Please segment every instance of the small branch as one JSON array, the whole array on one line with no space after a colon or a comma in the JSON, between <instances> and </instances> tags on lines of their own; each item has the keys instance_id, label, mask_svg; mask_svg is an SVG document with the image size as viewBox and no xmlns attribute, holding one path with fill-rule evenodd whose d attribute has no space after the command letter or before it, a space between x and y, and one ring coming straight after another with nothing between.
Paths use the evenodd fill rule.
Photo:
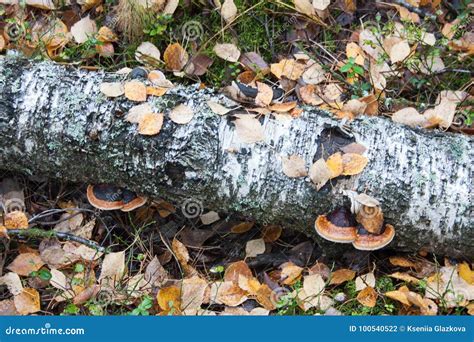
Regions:
<instances>
[{"instance_id":1,"label":"small branch","mask_svg":"<svg viewBox=\"0 0 474 342\"><path fill-rule=\"evenodd\" d=\"M451 68L444 68L444 69L434 72L434 74L441 74L449 72L462 73L467 73L471 75L474 75L474 71L472 70L461 69Z\"/></svg>"},{"instance_id":2,"label":"small branch","mask_svg":"<svg viewBox=\"0 0 474 342\"><path fill-rule=\"evenodd\" d=\"M77 242L87 246L96 250L103 253L106 252L106 248L97 244L96 242L74 235L67 233L61 232L57 232L53 230L44 230L36 228L32 228L28 229L8 229L8 236L14 236L30 238L49 238L54 237L65 240Z\"/></svg>"},{"instance_id":3,"label":"small branch","mask_svg":"<svg viewBox=\"0 0 474 342\"><path fill-rule=\"evenodd\" d=\"M420 8L418 8L408 3L407 1L403 0L394 0L393 3L404 7L409 10L409 11L417 14L421 17L423 18L427 18L431 20L436 20L437 18L435 15L431 14L424 10ZM382 3L384 2L379 2Z\"/></svg>"}]
</instances>

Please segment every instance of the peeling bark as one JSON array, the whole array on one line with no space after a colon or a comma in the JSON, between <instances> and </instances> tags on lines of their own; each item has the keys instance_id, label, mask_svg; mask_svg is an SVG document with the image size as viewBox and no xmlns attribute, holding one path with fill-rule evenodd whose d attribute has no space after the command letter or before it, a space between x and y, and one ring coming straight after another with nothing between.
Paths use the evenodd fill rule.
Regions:
<instances>
[{"instance_id":1,"label":"peeling bark","mask_svg":"<svg viewBox=\"0 0 474 342\"><path fill-rule=\"evenodd\" d=\"M105 182L124 186L135 191L181 203L190 198L202 202L206 208L243 214L258 221L276 223L314 235L313 224L316 216L344 204L343 189L365 192L381 201L386 221L396 226L396 237L390 246L401 250L415 251L421 248L440 254L474 257L474 226L470 196L473 190L472 183L473 138L463 135L409 128L384 118L361 117L350 123L355 140L368 147L369 164L360 175L335 179L319 191L315 190L308 178L289 178L282 173L280 156L296 154L302 157L308 166L323 153L324 138L340 124L323 111L308 106L300 118L291 120L276 120L270 117L262 118L266 140L251 145L240 142L230 117L214 114L205 103L210 99L225 104L230 100L208 89L198 91L195 86L175 88L162 97L148 100L155 110L166 114L180 102L194 108L195 116L188 125L174 124L167 116L160 135L148 137L138 135L135 126L125 121L122 117L134 104L124 99L106 99L98 89L102 82L123 79L121 75L82 71L47 62L37 63L20 59L0 58L0 161L3 169L76 181L96 183ZM342 249L342 245L329 244L318 240L324 248Z\"/></svg>"}]
</instances>

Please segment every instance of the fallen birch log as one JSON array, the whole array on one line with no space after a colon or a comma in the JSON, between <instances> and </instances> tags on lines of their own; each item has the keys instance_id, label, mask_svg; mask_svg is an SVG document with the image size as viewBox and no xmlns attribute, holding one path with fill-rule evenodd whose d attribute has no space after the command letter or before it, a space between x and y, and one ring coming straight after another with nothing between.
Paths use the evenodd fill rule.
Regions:
<instances>
[{"instance_id":1,"label":"fallen birch log","mask_svg":"<svg viewBox=\"0 0 474 342\"><path fill-rule=\"evenodd\" d=\"M422 248L439 254L474 257L474 225L470 195L473 191L472 180L473 138L465 135L410 128L380 117L361 117L351 123L352 137L342 134L339 129L340 122L331 118L328 114L315 108L307 108L298 119L278 120L268 116L261 118L263 141L248 144L242 142L229 115L220 116L211 111L207 103L208 99L229 106L229 100L210 90L199 90L195 87L176 87L163 96L147 100L155 111L166 113L160 134L153 136L138 135L136 125L125 121L123 117L134 104L123 97L113 99L107 98L99 91L100 83L124 79L120 75L85 71L46 62L33 62L22 59L4 58L0 61L0 162L3 169L73 181L116 184L149 196L168 199L179 205L193 201L209 209L238 213L260 222L280 224L289 229L296 229L315 236L314 223L317 216L348 203L341 190L364 192L380 201L386 221L395 227L396 235L390 247L405 251L416 251ZM368 164L361 174L348 177L337 177L317 192L308 177L290 178L282 171L281 156L297 155L303 158L307 168L327 150L355 141L367 147ZM182 103L193 109L194 116L188 124L177 124L168 119L169 110ZM318 240L324 248L344 246Z\"/></svg>"}]
</instances>

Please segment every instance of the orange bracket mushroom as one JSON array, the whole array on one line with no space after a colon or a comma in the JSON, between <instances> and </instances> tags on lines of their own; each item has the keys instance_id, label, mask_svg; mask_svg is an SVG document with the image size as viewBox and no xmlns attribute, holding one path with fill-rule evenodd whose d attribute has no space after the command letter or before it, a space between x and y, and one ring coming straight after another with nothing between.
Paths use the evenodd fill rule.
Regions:
<instances>
[{"instance_id":1,"label":"orange bracket mushroom","mask_svg":"<svg viewBox=\"0 0 474 342\"><path fill-rule=\"evenodd\" d=\"M116 186L105 184L100 184L98 185L88 185L87 190L87 198L90 204L96 208L103 210L121 210L125 212L131 211L145 204L148 198L140 196L133 192Z\"/></svg>"},{"instance_id":2,"label":"orange bracket mushroom","mask_svg":"<svg viewBox=\"0 0 474 342\"><path fill-rule=\"evenodd\" d=\"M336 210L327 216L325 215L319 215L315 223L315 227L316 231L320 236L329 241L339 243L350 243L354 241L356 237L356 232L355 223L349 210L344 207Z\"/></svg>"}]
</instances>

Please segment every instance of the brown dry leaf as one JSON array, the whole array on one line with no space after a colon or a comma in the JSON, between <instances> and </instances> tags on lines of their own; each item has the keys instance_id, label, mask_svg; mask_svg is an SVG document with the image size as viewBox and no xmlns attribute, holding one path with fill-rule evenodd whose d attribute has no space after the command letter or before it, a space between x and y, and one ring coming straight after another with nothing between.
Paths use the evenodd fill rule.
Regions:
<instances>
[{"instance_id":1,"label":"brown dry leaf","mask_svg":"<svg viewBox=\"0 0 474 342\"><path fill-rule=\"evenodd\" d=\"M6 229L27 229L28 227L28 219L25 213L20 211L15 210L6 214L4 218L4 225Z\"/></svg>"},{"instance_id":2,"label":"brown dry leaf","mask_svg":"<svg viewBox=\"0 0 474 342\"><path fill-rule=\"evenodd\" d=\"M306 176L308 174L307 171L304 159L297 155L291 155L289 156L281 156L282 164L282 169L285 175L291 178L295 178L302 177Z\"/></svg>"},{"instance_id":3,"label":"brown dry leaf","mask_svg":"<svg viewBox=\"0 0 474 342\"><path fill-rule=\"evenodd\" d=\"M125 120L131 123L138 123L142 121L145 114L147 114L153 112L152 108L151 107L148 103L145 103L131 107L125 118Z\"/></svg>"},{"instance_id":4,"label":"brown dry leaf","mask_svg":"<svg viewBox=\"0 0 474 342\"><path fill-rule=\"evenodd\" d=\"M343 111L349 112L355 115L363 114L367 107L367 103L363 102L358 99L352 99L347 102L343 105L342 111Z\"/></svg>"},{"instance_id":5,"label":"brown dry leaf","mask_svg":"<svg viewBox=\"0 0 474 342\"><path fill-rule=\"evenodd\" d=\"M465 280L468 284L473 285L474 285L474 271L470 269L469 265L465 262L458 264L458 272L460 277Z\"/></svg>"},{"instance_id":6,"label":"brown dry leaf","mask_svg":"<svg viewBox=\"0 0 474 342\"><path fill-rule=\"evenodd\" d=\"M274 242L278 240L281 235L282 231L282 227L277 225L268 225L263 227L262 232L262 237L265 242L268 243Z\"/></svg>"},{"instance_id":7,"label":"brown dry leaf","mask_svg":"<svg viewBox=\"0 0 474 342\"><path fill-rule=\"evenodd\" d=\"M157 294L157 300L159 307L163 310L167 312L173 309L179 310L181 306L181 290L179 286L173 285L174 286L165 287L160 289Z\"/></svg>"},{"instance_id":8,"label":"brown dry leaf","mask_svg":"<svg viewBox=\"0 0 474 342\"><path fill-rule=\"evenodd\" d=\"M183 279L181 290L181 310L196 310L200 308L204 301L205 293L208 286L207 282L203 279L197 276L192 276L194 277Z\"/></svg>"},{"instance_id":9,"label":"brown dry leaf","mask_svg":"<svg viewBox=\"0 0 474 342\"><path fill-rule=\"evenodd\" d=\"M323 294L325 287L325 282L320 274L310 274L312 275L308 275L303 278L303 291L304 289L306 295L310 297L315 296L319 296Z\"/></svg>"},{"instance_id":10,"label":"brown dry leaf","mask_svg":"<svg viewBox=\"0 0 474 342\"><path fill-rule=\"evenodd\" d=\"M97 44L95 47L98 54L103 57L110 57L114 56L115 51L112 43L103 43L101 44Z\"/></svg>"},{"instance_id":11,"label":"brown dry leaf","mask_svg":"<svg viewBox=\"0 0 474 342\"><path fill-rule=\"evenodd\" d=\"M225 22L229 24L230 23L236 18L238 10L233 0L225 0L220 9L220 13Z\"/></svg>"},{"instance_id":12,"label":"brown dry leaf","mask_svg":"<svg viewBox=\"0 0 474 342\"><path fill-rule=\"evenodd\" d=\"M104 279L109 278L114 281L120 280L124 274L126 269L125 266L125 251L118 252L106 254L102 263L101 272L99 277L99 281Z\"/></svg>"},{"instance_id":13,"label":"brown dry leaf","mask_svg":"<svg viewBox=\"0 0 474 342\"><path fill-rule=\"evenodd\" d=\"M407 40L396 37L387 37L384 41L383 45L385 49L388 53L392 64L404 61L410 54L411 50Z\"/></svg>"},{"instance_id":14,"label":"brown dry leaf","mask_svg":"<svg viewBox=\"0 0 474 342\"><path fill-rule=\"evenodd\" d=\"M153 85L163 88L172 88L174 87L173 83L166 79L166 76L159 70L152 70L148 75L148 80L150 80L151 81Z\"/></svg>"},{"instance_id":15,"label":"brown dry leaf","mask_svg":"<svg viewBox=\"0 0 474 342\"><path fill-rule=\"evenodd\" d=\"M443 61L440 56L429 55L422 59L422 60L420 64L419 63L419 68L420 72L426 75L430 75L437 72L441 71L445 69L445 66Z\"/></svg>"},{"instance_id":16,"label":"brown dry leaf","mask_svg":"<svg viewBox=\"0 0 474 342\"><path fill-rule=\"evenodd\" d=\"M324 81L325 79L325 72L321 65L318 63L314 62L310 67L303 72L302 76L302 80L307 84L318 84Z\"/></svg>"},{"instance_id":17,"label":"brown dry leaf","mask_svg":"<svg viewBox=\"0 0 474 342\"><path fill-rule=\"evenodd\" d=\"M65 274L62 272L54 268L50 270L51 275L50 284L55 288L64 291L68 290L70 287L70 285Z\"/></svg>"},{"instance_id":18,"label":"brown dry leaf","mask_svg":"<svg viewBox=\"0 0 474 342\"><path fill-rule=\"evenodd\" d=\"M23 290L23 286L19 276L17 273L12 272L8 272L0 278L0 285L6 285L8 289L12 295L16 295L20 294Z\"/></svg>"},{"instance_id":19,"label":"brown dry leaf","mask_svg":"<svg viewBox=\"0 0 474 342\"><path fill-rule=\"evenodd\" d=\"M256 297L257 302L261 305L266 309L271 311L272 310L276 309L276 305L274 302L274 294L273 292L268 285L264 284L262 284L259 288L257 292Z\"/></svg>"},{"instance_id":20,"label":"brown dry leaf","mask_svg":"<svg viewBox=\"0 0 474 342\"><path fill-rule=\"evenodd\" d=\"M286 262L280 266L281 270L280 274L280 278L283 284L286 285L291 285L295 283L301 276L301 274L303 270L303 268L298 266L291 262Z\"/></svg>"},{"instance_id":21,"label":"brown dry leaf","mask_svg":"<svg viewBox=\"0 0 474 342\"><path fill-rule=\"evenodd\" d=\"M342 175L355 175L361 173L362 171L368 163L368 158L359 154L351 153L347 153L342 155L343 170Z\"/></svg>"},{"instance_id":22,"label":"brown dry leaf","mask_svg":"<svg viewBox=\"0 0 474 342\"><path fill-rule=\"evenodd\" d=\"M354 42L351 42L346 45L346 54L347 58L354 58L355 63L359 65L364 66L365 60L365 56L363 51L360 47L359 45Z\"/></svg>"},{"instance_id":23,"label":"brown dry leaf","mask_svg":"<svg viewBox=\"0 0 474 342\"><path fill-rule=\"evenodd\" d=\"M359 99L360 101L367 104L367 106L364 112L364 114L372 116L377 115L378 115L378 101L377 97L373 94L370 94Z\"/></svg>"},{"instance_id":24,"label":"brown dry leaf","mask_svg":"<svg viewBox=\"0 0 474 342\"><path fill-rule=\"evenodd\" d=\"M397 290L395 291L390 291L385 293L385 296L392 299L402 303L403 304L409 306L411 306L411 304L408 299L407 296L407 292Z\"/></svg>"},{"instance_id":25,"label":"brown dry leaf","mask_svg":"<svg viewBox=\"0 0 474 342\"><path fill-rule=\"evenodd\" d=\"M365 29L359 33L359 40L358 42L363 51L376 60L378 60L381 55L383 52L383 50L378 40L377 36L368 29Z\"/></svg>"},{"instance_id":26,"label":"brown dry leaf","mask_svg":"<svg viewBox=\"0 0 474 342\"><path fill-rule=\"evenodd\" d=\"M97 31L97 27L95 21L91 19L89 15L76 22L71 28L70 32L77 44L81 44L86 42L90 37L94 37Z\"/></svg>"},{"instance_id":27,"label":"brown dry leaf","mask_svg":"<svg viewBox=\"0 0 474 342\"><path fill-rule=\"evenodd\" d=\"M167 68L172 71L181 71L187 63L189 59L189 55L179 43L175 43L169 45L166 49L163 57Z\"/></svg>"},{"instance_id":28,"label":"brown dry leaf","mask_svg":"<svg viewBox=\"0 0 474 342\"><path fill-rule=\"evenodd\" d=\"M343 162L342 155L339 151L329 157L326 162L327 167L330 171L330 179L337 177L341 175L343 171Z\"/></svg>"},{"instance_id":29,"label":"brown dry leaf","mask_svg":"<svg viewBox=\"0 0 474 342\"><path fill-rule=\"evenodd\" d=\"M305 70L305 64L300 63L293 59L283 59L278 63L271 64L271 72L279 79L285 77L291 80L295 80L299 79Z\"/></svg>"},{"instance_id":30,"label":"brown dry leaf","mask_svg":"<svg viewBox=\"0 0 474 342\"><path fill-rule=\"evenodd\" d=\"M441 32L445 37L452 40L457 30L457 28L461 21L459 18L457 18L450 23L445 23L441 31Z\"/></svg>"},{"instance_id":31,"label":"brown dry leaf","mask_svg":"<svg viewBox=\"0 0 474 342\"><path fill-rule=\"evenodd\" d=\"M251 240L246 243L246 247L245 250L246 254L246 258L251 258L264 253L265 251L265 244L264 240L260 238L260 239Z\"/></svg>"},{"instance_id":32,"label":"brown dry leaf","mask_svg":"<svg viewBox=\"0 0 474 342\"><path fill-rule=\"evenodd\" d=\"M104 43L109 43L118 41L118 37L117 36L111 29L106 26L102 26L99 30L96 36L97 40L98 40Z\"/></svg>"},{"instance_id":33,"label":"brown dry leaf","mask_svg":"<svg viewBox=\"0 0 474 342\"><path fill-rule=\"evenodd\" d=\"M271 102L273 98L273 92L272 88L264 83L260 82L257 82L257 85L258 93L255 99L255 104L258 106L263 107L267 107Z\"/></svg>"},{"instance_id":34,"label":"brown dry leaf","mask_svg":"<svg viewBox=\"0 0 474 342\"><path fill-rule=\"evenodd\" d=\"M355 281L356 291L360 291L366 288L366 287L370 287L374 288L375 286L376 281L373 271L368 273L357 277Z\"/></svg>"},{"instance_id":35,"label":"brown dry leaf","mask_svg":"<svg viewBox=\"0 0 474 342\"><path fill-rule=\"evenodd\" d=\"M299 94L301 98L301 99L304 103L316 106L321 104L325 102L324 101L317 93L321 91L319 87L315 85L310 84L299 88Z\"/></svg>"},{"instance_id":36,"label":"brown dry leaf","mask_svg":"<svg viewBox=\"0 0 474 342\"><path fill-rule=\"evenodd\" d=\"M371 308L375 307L377 298L377 294L373 287L367 286L369 287L364 288L357 296L357 301L363 305L367 307L371 307Z\"/></svg>"},{"instance_id":37,"label":"brown dry leaf","mask_svg":"<svg viewBox=\"0 0 474 342\"><path fill-rule=\"evenodd\" d=\"M343 90L338 84L334 83L330 83L324 87L323 94L324 99L328 102L331 102L340 100L340 97L343 92Z\"/></svg>"},{"instance_id":38,"label":"brown dry leaf","mask_svg":"<svg viewBox=\"0 0 474 342\"><path fill-rule=\"evenodd\" d=\"M6 45L6 42L3 36L4 35L0 35L0 52L3 51Z\"/></svg>"},{"instance_id":39,"label":"brown dry leaf","mask_svg":"<svg viewBox=\"0 0 474 342\"><path fill-rule=\"evenodd\" d=\"M192 119L194 115L192 108L183 104L180 104L173 109L172 109L169 115L170 119L174 122L178 124L185 124L189 123Z\"/></svg>"},{"instance_id":40,"label":"brown dry leaf","mask_svg":"<svg viewBox=\"0 0 474 342\"><path fill-rule=\"evenodd\" d=\"M321 158L312 164L309 170L309 176L312 182L316 185L316 189L319 191L331 178L332 173L327 164L324 160L325 159Z\"/></svg>"},{"instance_id":41,"label":"brown dry leaf","mask_svg":"<svg viewBox=\"0 0 474 342\"><path fill-rule=\"evenodd\" d=\"M110 97L115 97L122 96L124 93L124 86L119 82L113 82L107 83L109 82L105 82L100 85L100 90L105 96Z\"/></svg>"},{"instance_id":42,"label":"brown dry leaf","mask_svg":"<svg viewBox=\"0 0 474 342\"><path fill-rule=\"evenodd\" d=\"M213 50L216 54L217 56L226 61L234 63L238 62L241 53L239 49L233 44L225 43L223 44L216 44Z\"/></svg>"},{"instance_id":43,"label":"brown dry leaf","mask_svg":"<svg viewBox=\"0 0 474 342\"><path fill-rule=\"evenodd\" d=\"M397 279L402 280L406 282L415 284L419 284L420 280L406 273L400 272L395 272L395 273L388 275L391 277Z\"/></svg>"},{"instance_id":44,"label":"brown dry leaf","mask_svg":"<svg viewBox=\"0 0 474 342\"><path fill-rule=\"evenodd\" d=\"M269 66L265 61L258 53L254 52L248 52L241 55L240 61L245 67L247 69L252 71L257 74L264 75L268 74L270 72L270 68Z\"/></svg>"},{"instance_id":45,"label":"brown dry leaf","mask_svg":"<svg viewBox=\"0 0 474 342\"><path fill-rule=\"evenodd\" d=\"M470 315L474 315L474 302L467 305L468 314Z\"/></svg>"},{"instance_id":46,"label":"brown dry leaf","mask_svg":"<svg viewBox=\"0 0 474 342\"><path fill-rule=\"evenodd\" d=\"M385 72L390 70L390 68L387 63L380 64L382 65L375 63L371 63L369 70L370 72L370 80L372 83L375 89L378 90L382 91L386 88L387 84L387 81L385 77Z\"/></svg>"},{"instance_id":47,"label":"brown dry leaf","mask_svg":"<svg viewBox=\"0 0 474 342\"><path fill-rule=\"evenodd\" d=\"M142 119L139 123L138 130L139 134L144 135L154 135L158 134L161 130L163 124L164 118L164 117L163 113L147 113L143 115Z\"/></svg>"},{"instance_id":48,"label":"brown dry leaf","mask_svg":"<svg viewBox=\"0 0 474 342\"><path fill-rule=\"evenodd\" d=\"M325 280L329 279L331 271L330 270L328 266L321 262L317 261L312 267L308 269L308 273L311 275L312 274L320 274L324 280Z\"/></svg>"},{"instance_id":49,"label":"brown dry leaf","mask_svg":"<svg viewBox=\"0 0 474 342\"><path fill-rule=\"evenodd\" d=\"M246 261L236 261L238 262L231 263L226 269L224 276L224 281L228 282L232 282L238 284L239 280L241 276L247 278L253 278L253 276L252 272L248 266L245 262Z\"/></svg>"},{"instance_id":50,"label":"brown dry leaf","mask_svg":"<svg viewBox=\"0 0 474 342\"><path fill-rule=\"evenodd\" d=\"M224 115L234 109L231 109L227 108L216 102L209 100L207 103L211 110L215 113L219 115Z\"/></svg>"},{"instance_id":51,"label":"brown dry leaf","mask_svg":"<svg viewBox=\"0 0 474 342\"><path fill-rule=\"evenodd\" d=\"M161 287L168 279L169 275L160 262L156 254L147 266L143 277L146 282L150 285L154 287Z\"/></svg>"},{"instance_id":52,"label":"brown dry leaf","mask_svg":"<svg viewBox=\"0 0 474 342\"><path fill-rule=\"evenodd\" d=\"M13 299L8 299L0 301L0 316L15 316L19 315L19 314L15 307ZM0 36L1 38L1 34Z\"/></svg>"},{"instance_id":53,"label":"brown dry leaf","mask_svg":"<svg viewBox=\"0 0 474 342\"><path fill-rule=\"evenodd\" d=\"M10 271L14 272L21 276L29 276L33 272L37 271L45 264L39 255L35 253L22 253L17 256L7 267Z\"/></svg>"},{"instance_id":54,"label":"brown dry leaf","mask_svg":"<svg viewBox=\"0 0 474 342\"><path fill-rule=\"evenodd\" d=\"M101 287L99 285L95 284L90 286L89 286L82 291L78 294L74 296L73 301L74 305L81 305L85 303L90 299L95 297L100 291Z\"/></svg>"},{"instance_id":55,"label":"brown dry leaf","mask_svg":"<svg viewBox=\"0 0 474 342\"><path fill-rule=\"evenodd\" d=\"M270 110L276 112L281 113L285 113L290 111L296 107L297 103L296 101L291 101L293 102L277 103L270 106L269 107Z\"/></svg>"},{"instance_id":56,"label":"brown dry leaf","mask_svg":"<svg viewBox=\"0 0 474 342\"><path fill-rule=\"evenodd\" d=\"M211 302L214 302L220 304L224 304L233 307L237 306L245 302L248 298L245 293L245 291L240 288L237 283L227 281L223 282L215 282L211 284L210 298Z\"/></svg>"},{"instance_id":57,"label":"brown dry leaf","mask_svg":"<svg viewBox=\"0 0 474 342\"><path fill-rule=\"evenodd\" d=\"M138 102L142 102L146 101L147 97L147 93L146 86L145 84L139 81L134 80L132 81L126 82L124 85L124 93L126 98L132 101Z\"/></svg>"},{"instance_id":58,"label":"brown dry leaf","mask_svg":"<svg viewBox=\"0 0 474 342\"><path fill-rule=\"evenodd\" d=\"M427 298L434 299L443 299L448 307L465 306L470 300L474 300L474 285L471 285L458 274L458 269L454 266L444 266L439 269L439 272L427 279L426 293L425 294Z\"/></svg>"},{"instance_id":59,"label":"brown dry leaf","mask_svg":"<svg viewBox=\"0 0 474 342\"><path fill-rule=\"evenodd\" d=\"M260 282L254 277L250 277L250 278L240 275L239 277L238 284L241 289L247 292L247 296L248 295L252 297L256 297L261 286Z\"/></svg>"},{"instance_id":60,"label":"brown dry leaf","mask_svg":"<svg viewBox=\"0 0 474 342\"><path fill-rule=\"evenodd\" d=\"M37 290L32 288L24 288L22 292L14 297L14 302L16 310L22 315L26 315L31 314L37 312L41 310L40 305L40 298L39 294Z\"/></svg>"},{"instance_id":61,"label":"brown dry leaf","mask_svg":"<svg viewBox=\"0 0 474 342\"><path fill-rule=\"evenodd\" d=\"M218 213L214 211L210 211L206 213L201 215L200 214L200 219L203 225L209 225L220 220L220 217Z\"/></svg>"},{"instance_id":62,"label":"brown dry leaf","mask_svg":"<svg viewBox=\"0 0 474 342\"><path fill-rule=\"evenodd\" d=\"M137 48L135 52L135 57L137 61L147 64L151 64L152 65L158 63L160 60L161 54L159 50L153 43L149 42L142 42Z\"/></svg>"},{"instance_id":63,"label":"brown dry leaf","mask_svg":"<svg viewBox=\"0 0 474 342\"><path fill-rule=\"evenodd\" d=\"M441 101L435 108L426 110L423 115L430 123L437 124L442 128L446 129L450 127L453 121L457 106L456 102L451 101L447 99L442 99Z\"/></svg>"},{"instance_id":64,"label":"brown dry leaf","mask_svg":"<svg viewBox=\"0 0 474 342\"><path fill-rule=\"evenodd\" d=\"M254 226L254 222L250 221L248 222L242 222L236 225L235 225L231 228L231 232L236 234L240 234L244 233L248 231Z\"/></svg>"},{"instance_id":65,"label":"brown dry leaf","mask_svg":"<svg viewBox=\"0 0 474 342\"><path fill-rule=\"evenodd\" d=\"M155 96L159 97L165 95L168 90L168 88L160 87L147 86L146 89L146 94L151 96Z\"/></svg>"},{"instance_id":66,"label":"brown dry leaf","mask_svg":"<svg viewBox=\"0 0 474 342\"><path fill-rule=\"evenodd\" d=\"M313 0L313 2L312 4L315 9L320 11L324 11L330 5L331 1L332 0Z\"/></svg>"},{"instance_id":67,"label":"brown dry leaf","mask_svg":"<svg viewBox=\"0 0 474 342\"><path fill-rule=\"evenodd\" d=\"M175 238L174 238L172 242L172 249L178 261L182 266L188 264L190 259L189 253L185 245Z\"/></svg>"},{"instance_id":68,"label":"brown dry leaf","mask_svg":"<svg viewBox=\"0 0 474 342\"><path fill-rule=\"evenodd\" d=\"M404 267L416 267L416 264L409 260L403 257L399 256L391 256L389 259L390 263L395 266Z\"/></svg>"},{"instance_id":69,"label":"brown dry leaf","mask_svg":"<svg viewBox=\"0 0 474 342\"><path fill-rule=\"evenodd\" d=\"M413 23L418 23L420 22L420 18L418 14L410 11L405 7L397 5L394 5L392 6L396 7L399 12L400 16L401 19L404 20L409 21Z\"/></svg>"},{"instance_id":70,"label":"brown dry leaf","mask_svg":"<svg viewBox=\"0 0 474 342\"><path fill-rule=\"evenodd\" d=\"M361 154L365 153L367 149L364 145L357 143L356 144L355 142L348 145L341 147L340 150L344 153L352 153Z\"/></svg>"},{"instance_id":71,"label":"brown dry leaf","mask_svg":"<svg viewBox=\"0 0 474 342\"><path fill-rule=\"evenodd\" d=\"M257 119L252 115L236 115L235 117L237 118L234 122L236 130L236 134L241 141L245 143L250 144L264 140L264 133L263 128L258 119Z\"/></svg>"},{"instance_id":72,"label":"brown dry leaf","mask_svg":"<svg viewBox=\"0 0 474 342\"><path fill-rule=\"evenodd\" d=\"M295 4L295 8L297 12L301 13L310 17L314 16L316 12L315 13L315 9L311 3L310 0L293 0L294 4Z\"/></svg>"},{"instance_id":73,"label":"brown dry leaf","mask_svg":"<svg viewBox=\"0 0 474 342\"><path fill-rule=\"evenodd\" d=\"M207 72L209 67L213 64L214 60L207 56L208 55L202 54L201 53L192 57L190 61L187 65L185 69L185 73L189 75L200 76L204 75Z\"/></svg>"},{"instance_id":74,"label":"brown dry leaf","mask_svg":"<svg viewBox=\"0 0 474 342\"><path fill-rule=\"evenodd\" d=\"M83 214L79 212L72 215L71 214L66 212L60 216L60 220L64 220L55 225L54 230L58 232L74 233L72 234L77 235L78 235L76 232L81 226L83 222L84 218Z\"/></svg>"},{"instance_id":75,"label":"brown dry leaf","mask_svg":"<svg viewBox=\"0 0 474 342\"><path fill-rule=\"evenodd\" d=\"M356 273L353 271L349 269L339 269L332 273L331 276L330 285L338 285L350 280L354 279Z\"/></svg>"},{"instance_id":76,"label":"brown dry leaf","mask_svg":"<svg viewBox=\"0 0 474 342\"><path fill-rule=\"evenodd\" d=\"M428 122L425 116L420 114L415 108L411 107L407 107L397 111L392 116L392 121L400 123L413 127L422 127L426 126Z\"/></svg>"}]
</instances>

